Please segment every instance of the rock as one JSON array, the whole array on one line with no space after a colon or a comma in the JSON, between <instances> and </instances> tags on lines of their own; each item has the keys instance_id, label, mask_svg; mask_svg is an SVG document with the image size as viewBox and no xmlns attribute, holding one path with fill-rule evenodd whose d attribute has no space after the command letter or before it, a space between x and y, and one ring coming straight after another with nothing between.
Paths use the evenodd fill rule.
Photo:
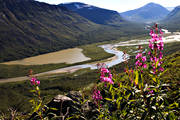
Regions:
<instances>
[{"instance_id":1,"label":"rock","mask_svg":"<svg viewBox=\"0 0 180 120\"><path fill-rule=\"evenodd\" d=\"M56 102L67 101L72 101L72 99L66 96L62 95L57 95L57 97L56 95L52 101Z\"/></svg>"},{"instance_id":2,"label":"rock","mask_svg":"<svg viewBox=\"0 0 180 120\"><path fill-rule=\"evenodd\" d=\"M58 95L54 97L51 102L46 105L49 107L48 113L52 113L57 115L58 116L62 116L66 115L67 117L70 113L74 113L78 111L74 108L75 105L72 99L66 96L62 95Z\"/></svg>"},{"instance_id":3,"label":"rock","mask_svg":"<svg viewBox=\"0 0 180 120\"><path fill-rule=\"evenodd\" d=\"M48 107L44 107L45 111L43 112L43 116L45 116L49 118L49 119L53 119L53 117L58 116L60 117L56 120L63 120L74 115L79 115L79 118L73 118L73 120L87 120L85 119L91 120L95 120L97 116L96 115L98 114L97 107L94 103L89 100L85 102L86 101L83 101L81 92L77 91L71 91L66 95L68 96L63 95L59 95L55 96L46 106ZM35 112L33 115L32 113L31 119L33 120L37 114Z\"/></svg>"}]
</instances>

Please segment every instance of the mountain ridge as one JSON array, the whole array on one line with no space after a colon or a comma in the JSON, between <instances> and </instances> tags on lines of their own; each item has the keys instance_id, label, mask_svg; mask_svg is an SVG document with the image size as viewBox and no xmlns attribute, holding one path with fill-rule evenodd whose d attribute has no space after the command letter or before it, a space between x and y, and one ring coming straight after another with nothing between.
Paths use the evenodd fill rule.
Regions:
<instances>
[{"instance_id":1,"label":"mountain ridge","mask_svg":"<svg viewBox=\"0 0 180 120\"><path fill-rule=\"evenodd\" d=\"M120 22L125 22L125 20L121 17L117 11L105 9L106 8L100 8L92 5L84 4L86 3L76 2L72 2L70 3L60 4L58 5L63 6L70 10L71 10L77 13L81 16L97 24L110 25L118 25L122 23Z\"/></svg>"},{"instance_id":2,"label":"mountain ridge","mask_svg":"<svg viewBox=\"0 0 180 120\"><path fill-rule=\"evenodd\" d=\"M171 31L178 31L176 30L180 31L180 23L179 25L180 17L180 5L176 7L160 22L166 27L168 28L166 29L169 29Z\"/></svg>"},{"instance_id":3,"label":"mountain ridge","mask_svg":"<svg viewBox=\"0 0 180 120\"><path fill-rule=\"evenodd\" d=\"M150 3L149 3L139 8L132 10L121 13L119 14L122 16L126 19L130 21L139 22L152 22L157 21L164 18L169 12L167 9L160 5L152 2Z\"/></svg>"}]
</instances>

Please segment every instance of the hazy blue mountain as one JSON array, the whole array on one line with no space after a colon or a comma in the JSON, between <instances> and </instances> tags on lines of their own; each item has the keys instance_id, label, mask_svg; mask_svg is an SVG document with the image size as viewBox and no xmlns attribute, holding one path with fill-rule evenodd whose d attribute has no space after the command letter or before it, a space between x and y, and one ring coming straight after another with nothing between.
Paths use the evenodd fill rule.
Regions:
<instances>
[{"instance_id":1,"label":"hazy blue mountain","mask_svg":"<svg viewBox=\"0 0 180 120\"><path fill-rule=\"evenodd\" d=\"M163 23L167 28L168 29L171 31L175 31L180 30L180 6L178 6L174 8L173 11L172 11L166 16L167 17L160 22Z\"/></svg>"},{"instance_id":2,"label":"hazy blue mountain","mask_svg":"<svg viewBox=\"0 0 180 120\"><path fill-rule=\"evenodd\" d=\"M169 12L167 9L162 6L158 4L152 3L148 3L150 4L147 4L144 6L137 9L132 10L121 13L120 14L121 16L130 21L141 22L152 22L160 20L164 18Z\"/></svg>"},{"instance_id":3,"label":"hazy blue mountain","mask_svg":"<svg viewBox=\"0 0 180 120\"><path fill-rule=\"evenodd\" d=\"M98 24L103 24L116 25L120 24L124 22L126 22L119 14L118 12L111 10L105 9L90 5L82 3L76 2L72 2L74 3L60 4L60 6L63 6L77 13L81 16L82 16L91 21Z\"/></svg>"}]
</instances>

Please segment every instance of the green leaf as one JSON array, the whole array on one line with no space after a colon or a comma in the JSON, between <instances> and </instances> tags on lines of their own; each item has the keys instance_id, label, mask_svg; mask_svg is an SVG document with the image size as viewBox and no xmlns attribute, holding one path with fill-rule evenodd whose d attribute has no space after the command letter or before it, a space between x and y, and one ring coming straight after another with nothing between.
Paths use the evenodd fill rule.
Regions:
<instances>
[{"instance_id":1,"label":"green leaf","mask_svg":"<svg viewBox=\"0 0 180 120\"><path fill-rule=\"evenodd\" d=\"M37 86L36 85L36 90L40 91L39 90L39 87Z\"/></svg>"},{"instance_id":2,"label":"green leaf","mask_svg":"<svg viewBox=\"0 0 180 120\"><path fill-rule=\"evenodd\" d=\"M34 105L35 105L35 101L33 99L28 101L33 104Z\"/></svg>"},{"instance_id":3,"label":"green leaf","mask_svg":"<svg viewBox=\"0 0 180 120\"><path fill-rule=\"evenodd\" d=\"M129 102L135 102L137 100L129 100Z\"/></svg>"},{"instance_id":4,"label":"green leaf","mask_svg":"<svg viewBox=\"0 0 180 120\"><path fill-rule=\"evenodd\" d=\"M128 99L126 100L128 100L131 94L132 93L129 93L126 98Z\"/></svg>"},{"instance_id":5,"label":"green leaf","mask_svg":"<svg viewBox=\"0 0 180 120\"><path fill-rule=\"evenodd\" d=\"M34 93L35 92L37 91L35 90L30 90L30 92Z\"/></svg>"},{"instance_id":6,"label":"green leaf","mask_svg":"<svg viewBox=\"0 0 180 120\"><path fill-rule=\"evenodd\" d=\"M141 79L141 85L140 83L142 89L144 86L144 79L142 74L139 76L141 77L140 81Z\"/></svg>"},{"instance_id":7,"label":"green leaf","mask_svg":"<svg viewBox=\"0 0 180 120\"><path fill-rule=\"evenodd\" d=\"M55 108L50 108L50 110L58 111L57 110L59 109Z\"/></svg>"},{"instance_id":8,"label":"green leaf","mask_svg":"<svg viewBox=\"0 0 180 120\"><path fill-rule=\"evenodd\" d=\"M42 104L41 101L38 106L37 105L33 112L37 112L40 108Z\"/></svg>"},{"instance_id":9,"label":"green leaf","mask_svg":"<svg viewBox=\"0 0 180 120\"><path fill-rule=\"evenodd\" d=\"M112 99L108 98L103 98L108 101L114 101Z\"/></svg>"},{"instance_id":10,"label":"green leaf","mask_svg":"<svg viewBox=\"0 0 180 120\"><path fill-rule=\"evenodd\" d=\"M159 59L156 63L155 67L156 66L157 69L159 63Z\"/></svg>"},{"instance_id":11,"label":"green leaf","mask_svg":"<svg viewBox=\"0 0 180 120\"><path fill-rule=\"evenodd\" d=\"M137 70L135 72L135 77L136 75L135 80L135 84L137 85L138 84L139 74Z\"/></svg>"}]
</instances>

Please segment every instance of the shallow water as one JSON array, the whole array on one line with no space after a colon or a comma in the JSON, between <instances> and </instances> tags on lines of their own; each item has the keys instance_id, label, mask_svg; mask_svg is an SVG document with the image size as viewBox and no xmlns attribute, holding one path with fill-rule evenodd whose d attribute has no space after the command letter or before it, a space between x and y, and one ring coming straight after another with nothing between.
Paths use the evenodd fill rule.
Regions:
<instances>
[{"instance_id":1,"label":"shallow water","mask_svg":"<svg viewBox=\"0 0 180 120\"><path fill-rule=\"evenodd\" d=\"M2 63L5 64L12 65L12 64L29 65L37 65L42 64L59 63L65 63L69 64L85 61L89 60L91 59L87 57L82 53L82 49L78 48L73 48L71 49L61 50L59 51L45 54L32 57L27 58L20 60L13 61Z\"/></svg>"}]
</instances>

